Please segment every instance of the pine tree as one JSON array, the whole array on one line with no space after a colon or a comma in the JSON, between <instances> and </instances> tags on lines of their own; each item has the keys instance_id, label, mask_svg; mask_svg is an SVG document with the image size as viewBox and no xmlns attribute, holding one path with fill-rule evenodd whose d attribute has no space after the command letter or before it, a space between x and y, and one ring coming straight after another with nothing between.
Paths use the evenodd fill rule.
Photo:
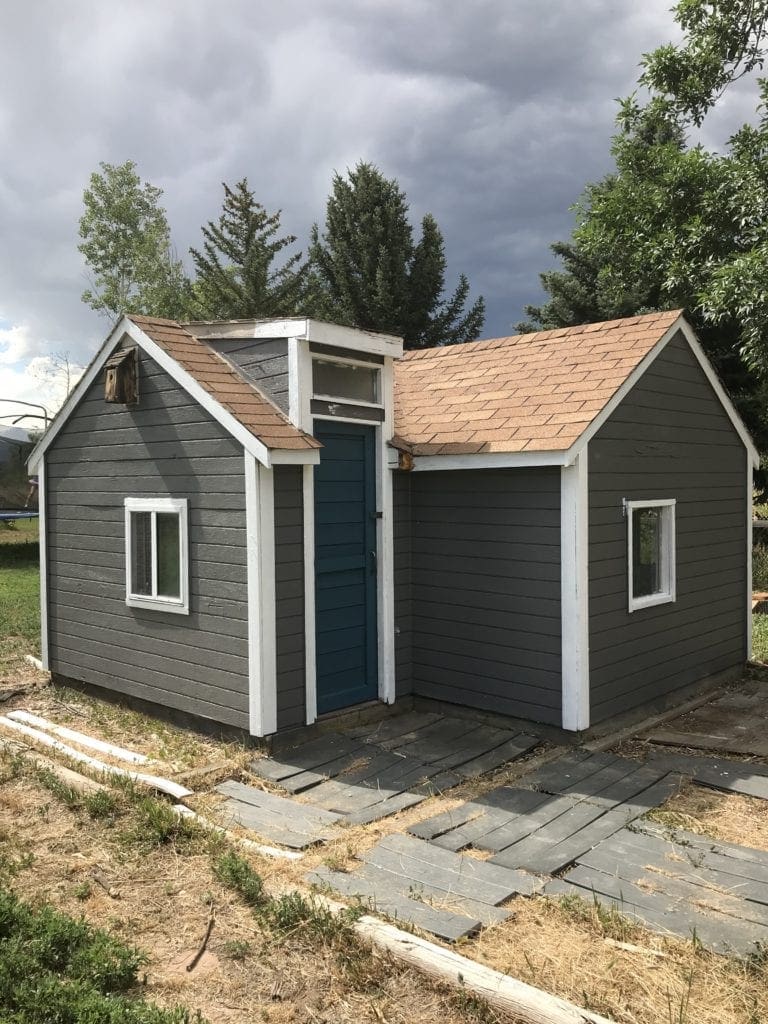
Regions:
<instances>
[{"instance_id":1,"label":"pine tree","mask_svg":"<svg viewBox=\"0 0 768 1024\"><path fill-rule=\"evenodd\" d=\"M458 343L476 338L483 328L484 306L482 296L465 312L470 286L464 274L450 299L443 299L446 267L443 238L435 219L428 214L423 220L421 238L415 245L406 196L395 179L386 179L375 166L361 162L345 178L335 173L327 204L325 229L321 235L317 224L313 226L310 253L314 312L331 320L367 329L403 336L407 349Z\"/></svg>"},{"instance_id":2,"label":"pine tree","mask_svg":"<svg viewBox=\"0 0 768 1024\"><path fill-rule=\"evenodd\" d=\"M218 222L210 222L202 230L204 240L202 251L190 249L197 274L194 289L198 315L202 318L219 319L234 319L296 315L301 313L307 286L307 266L300 252L289 256L278 267L272 266L279 254L296 242L296 235L279 236L281 211L270 214L255 198L245 177L232 188L224 183L224 203Z\"/></svg>"}]
</instances>

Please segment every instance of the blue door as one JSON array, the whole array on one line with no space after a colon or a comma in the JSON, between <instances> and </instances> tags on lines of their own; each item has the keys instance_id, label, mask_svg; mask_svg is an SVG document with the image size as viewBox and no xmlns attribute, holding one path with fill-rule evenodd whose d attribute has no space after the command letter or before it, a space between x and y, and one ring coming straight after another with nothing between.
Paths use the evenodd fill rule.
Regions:
<instances>
[{"instance_id":1,"label":"blue door","mask_svg":"<svg viewBox=\"0 0 768 1024\"><path fill-rule=\"evenodd\" d=\"M375 461L375 428L361 425L315 421L314 434L323 444L319 465L315 467L316 658L317 666L317 709L320 714L376 698L378 694L377 665L376 544L377 531Z\"/></svg>"}]
</instances>

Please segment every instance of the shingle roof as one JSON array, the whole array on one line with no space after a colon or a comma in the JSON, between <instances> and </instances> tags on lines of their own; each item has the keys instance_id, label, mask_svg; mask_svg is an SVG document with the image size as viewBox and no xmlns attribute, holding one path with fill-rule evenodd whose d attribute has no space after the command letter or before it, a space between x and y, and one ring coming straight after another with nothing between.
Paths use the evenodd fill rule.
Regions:
<instances>
[{"instance_id":1,"label":"shingle roof","mask_svg":"<svg viewBox=\"0 0 768 1024\"><path fill-rule=\"evenodd\" d=\"M681 314L680 310L452 346L410 351L395 366L395 435L416 455L568 450Z\"/></svg>"},{"instance_id":2,"label":"shingle roof","mask_svg":"<svg viewBox=\"0 0 768 1024\"><path fill-rule=\"evenodd\" d=\"M133 322L195 379L206 392L233 415L269 449L289 449L296 450L320 448L320 443L292 424L282 412L254 386L241 377L222 356L175 321L129 314L129 319Z\"/></svg>"}]
</instances>

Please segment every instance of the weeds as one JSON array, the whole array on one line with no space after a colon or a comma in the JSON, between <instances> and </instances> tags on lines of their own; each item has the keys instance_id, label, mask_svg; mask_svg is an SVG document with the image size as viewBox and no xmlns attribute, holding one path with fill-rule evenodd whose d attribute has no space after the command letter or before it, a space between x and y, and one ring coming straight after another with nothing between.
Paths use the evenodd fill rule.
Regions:
<instances>
[{"instance_id":1,"label":"weeds","mask_svg":"<svg viewBox=\"0 0 768 1024\"><path fill-rule=\"evenodd\" d=\"M136 846L145 851L164 846L171 846L181 852L191 852L193 848L198 849L209 841L209 836L195 820L179 815L170 805L151 796L135 796L132 809L134 821L131 827L123 833L123 839L127 844Z\"/></svg>"},{"instance_id":2,"label":"weeds","mask_svg":"<svg viewBox=\"0 0 768 1024\"><path fill-rule=\"evenodd\" d=\"M248 941L242 940L233 940L223 943L221 948L224 956L232 960L239 961L244 961L252 952L252 946Z\"/></svg>"},{"instance_id":3,"label":"weeds","mask_svg":"<svg viewBox=\"0 0 768 1024\"><path fill-rule=\"evenodd\" d=\"M245 858L230 850L221 855L214 863L213 867L215 875L221 883L237 892L248 906L255 908L263 905L268 898L265 893L262 879Z\"/></svg>"},{"instance_id":4,"label":"weeds","mask_svg":"<svg viewBox=\"0 0 768 1024\"><path fill-rule=\"evenodd\" d=\"M469 992L462 986L457 992L449 995L449 1002L469 1021L479 1024L500 1024L501 1019L486 1000Z\"/></svg>"},{"instance_id":5,"label":"weeds","mask_svg":"<svg viewBox=\"0 0 768 1024\"><path fill-rule=\"evenodd\" d=\"M588 924L596 928L602 936L624 942L631 940L637 932L637 927L615 904L607 905L602 903L598 900L597 895L593 893L592 903L576 895L567 895L560 898L560 906L565 911L576 921Z\"/></svg>"}]
</instances>

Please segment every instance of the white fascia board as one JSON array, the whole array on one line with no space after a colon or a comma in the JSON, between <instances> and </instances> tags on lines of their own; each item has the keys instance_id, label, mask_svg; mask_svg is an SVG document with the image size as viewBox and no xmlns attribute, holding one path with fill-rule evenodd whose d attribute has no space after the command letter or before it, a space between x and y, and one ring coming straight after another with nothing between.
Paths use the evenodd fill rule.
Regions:
<instances>
[{"instance_id":1,"label":"white fascia board","mask_svg":"<svg viewBox=\"0 0 768 1024\"><path fill-rule=\"evenodd\" d=\"M403 340L395 336L332 324L324 321L308 319L305 337L308 342L333 346L359 352L364 352L399 359L403 354Z\"/></svg>"},{"instance_id":2,"label":"white fascia board","mask_svg":"<svg viewBox=\"0 0 768 1024\"><path fill-rule=\"evenodd\" d=\"M681 314L625 381L568 451L568 463L572 462L585 449L589 442L605 423L677 333L682 332L694 356L701 367L736 431L744 444L755 467L759 466L759 455L748 431L720 382L715 371L697 339L693 330Z\"/></svg>"},{"instance_id":3,"label":"white fascia board","mask_svg":"<svg viewBox=\"0 0 768 1024\"><path fill-rule=\"evenodd\" d=\"M253 456L245 451L244 461L246 506L248 625L249 733L260 738L275 732L277 727L276 694L276 659L275 558L274 531L274 491L272 471L259 465Z\"/></svg>"},{"instance_id":4,"label":"white fascia board","mask_svg":"<svg viewBox=\"0 0 768 1024\"><path fill-rule=\"evenodd\" d=\"M304 465L313 466L319 464L320 460L320 449L316 448L296 450L290 449L271 450L270 454L272 465Z\"/></svg>"},{"instance_id":5,"label":"white fascia board","mask_svg":"<svg viewBox=\"0 0 768 1024\"><path fill-rule=\"evenodd\" d=\"M573 460L566 452L560 451L504 453L499 452L455 455L414 456L413 472L424 471L459 470L467 469L476 470L502 468L561 466L570 464Z\"/></svg>"},{"instance_id":6,"label":"white fascia board","mask_svg":"<svg viewBox=\"0 0 768 1024\"><path fill-rule=\"evenodd\" d=\"M119 343L126 330L127 318L122 318L110 334L64 403L53 421L32 452L28 460L29 471L38 470L42 457L98 375L107 360Z\"/></svg>"}]
</instances>

